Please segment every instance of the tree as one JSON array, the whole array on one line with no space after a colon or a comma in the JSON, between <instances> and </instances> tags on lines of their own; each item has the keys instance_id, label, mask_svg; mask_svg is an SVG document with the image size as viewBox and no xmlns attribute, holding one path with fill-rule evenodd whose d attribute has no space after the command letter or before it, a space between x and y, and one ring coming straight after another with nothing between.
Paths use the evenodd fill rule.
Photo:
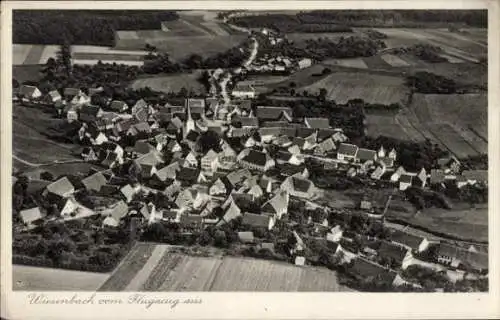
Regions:
<instances>
[{"instance_id":1,"label":"tree","mask_svg":"<svg viewBox=\"0 0 500 320\"><path fill-rule=\"evenodd\" d=\"M61 46L59 51L57 53L57 63L64 68L68 76L72 73L71 51L71 47L67 41L65 41Z\"/></svg>"},{"instance_id":2,"label":"tree","mask_svg":"<svg viewBox=\"0 0 500 320\"><path fill-rule=\"evenodd\" d=\"M324 88L320 88L319 93L319 99L323 101L327 99L326 98L328 91Z\"/></svg>"},{"instance_id":3,"label":"tree","mask_svg":"<svg viewBox=\"0 0 500 320\"><path fill-rule=\"evenodd\" d=\"M43 180L52 181L54 180L54 176L48 171L45 171L40 174L40 178Z\"/></svg>"}]
</instances>

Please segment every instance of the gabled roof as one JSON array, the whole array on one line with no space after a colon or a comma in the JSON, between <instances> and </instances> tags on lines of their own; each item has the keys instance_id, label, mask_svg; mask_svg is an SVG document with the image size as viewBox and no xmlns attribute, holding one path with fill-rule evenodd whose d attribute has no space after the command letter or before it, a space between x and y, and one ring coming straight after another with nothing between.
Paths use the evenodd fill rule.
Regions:
<instances>
[{"instance_id":1,"label":"gabled roof","mask_svg":"<svg viewBox=\"0 0 500 320\"><path fill-rule=\"evenodd\" d=\"M139 154L146 154L154 150L156 150L153 146L146 141L142 140L137 140L133 148L133 151Z\"/></svg>"},{"instance_id":2,"label":"gabled roof","mask_svg":"<svg viewBox=\"0 0 500 320\"><path fill-rule=\"evenodd\" d=\"M231 172L231 173L226 176L228 180L233 186L242 181L246 178L251 177L252 175L248 169L239 169L241 170Z\"/></svg>"},{"instance_id":3,"label":"gabled roof","mask_svg":"<svg viewBox=\"0 0 500 320\"><path fill-rule=\"evenodd\" d=\"M340 154L342 154L348 156L355 157L357 152L358 152L358 148L356 145L344 143L341 143L339 147L337 152Z\"/></svg>"},{"instance_id":4,"label":"gabled roof","mask_svg":"<svg viewBox=\"0 0 500 320\"><path fill-rule=\"evenodd\" d=\"M238 232L238 237L240 241L245 243L249 242L253 242L254 240L254 236L253 232L249 232L245 231L246 232Z\"/></svg>"},{"instance_id":5,"label":"gabled roof","mask_svg":"<svg viewBox=\"0 0 500 320\"><path fill-rule=\"evenodd\" d=\"M125 102L117 100L113 100L115 101L112 101L109 107L111 109L116 111L120 111L124 109L128 108L128 106Z\"/></svg>"},{"instance_id":6,"label":"gabled roof","mask_svg":"<svg viewBox=\"0 0 500 320\"><path fill-rule=\"evenodd\" d=\"M175 179L178 170L180 170L180 166L178 162L174 162L156 171L155 174L160 180L161 181L165 181L168 179Z\"/></svg>"},{"instance_id":7,"label":"gabled roof","mask_svg":"<svg viewBox=\"0 0 500 320\"><path fill-rule=\"evenodd\" d=\"M162 158L161 153L160 153L154 149L149 152L141 156L133 161L139 165L144 165L157 166L162 163L164 163L164 161Z\"/></svg>"},{"instance_id":8,"label":"gabled roof","mask_svg":"<svg viewBox=\"0 0 500 320\"><path fill-rule=\"evenodd\" d=\"M39 207L34 207L34 208L22 210L20 211L20 215L23 222L28 224L43 218L43 216L41 212Z\"/></svg>"},{"instance_id":9,"label":"gabled roof","mask_svg":"<svg viewBox=\"0 0 500 320\"><path fill-rule=\"evenodd\" d=\"M299 177L291 177L291 180L293 187L296 191L303 192L308 192L311 187L312 184L310 180L298 178Z\"/></svg>"},{"instance_id":10,"label":"gabled roof","mask_svg":"<svg viewBox=\"0 0 500 320\"><path fill-rule=\"evenodd\" d=\"M98 116L97 115L101 109L99 106L89 105L85 106L84 106L80 109L80 113L83 114L85 114L94 116Z\"/></svg>"},{"instance_id":11,"label":"gabled roof","mask_svg":"<svg viewBox=\"0 0 500 320\"><path fill-rule=\"evenodd\" d=\"M402 174L399 179L400 182L407 183L411 184L413 179L413 176L406 174Z\"/></svg>"},{"instance_id":12,"label":"gabled roof","mask_svg":"<svg viewBox=\"0 0 500 320\"><path fill-rule=\"evenodd\" d=\"M276 159L279 160L287 162L291 159L293 155L290 152L280 151L276 154Z\"/></svg>"},{"instance_id":13,"label":"gabled roof","mask_svg":"<svg viewBox=\"0 0 500 320\"><path fill-rule=\"evenodd\" d=\"M277 127L282 128L280 127L285 127L289 124L288 123L287 121L264 121L261 126L262 127Z\"/></svg>"},{"instance_id":14,"label":"gabled roof","mask_svg":"<svg viewBox=\"0 0 500 320\"><path fill-rule=\"evenodd\" d=\"M320 129L321 128L328 128L330 127L328 118L305 118L304 121L308 126L310 128Z\"/></svg>"},{"instance_id":15,"label":"gabled roof","mask_svg":"<svg viewBox=\"0 0 500 320\"><path fill-rule=\"evenodd\" d=\"M242 127L258 127L258 118L256 117L238 117L233 120L236 122L237 122L241 123Z\"/></svg>"},{"instance_id":16,"label":"gabled roof","mask_svg":"<svg viewBox=\"0 0 500 320\"><path fill-rule=\"evenodd\" d=\"M281 107L261 106L257 106L257 118L261 119L262 120L276 120L280 118L282 116L283 112L285 112L290 116L292 116L293 112L291 108L289 107Z\"/></svg>"},{"instance_id":17,"label":"gabled roof","mask_svg":"<svg viewBox=\"0 0 500 320\"><path fill-rule=\"evenodd\" d=\"M312 135L316 132L316 129L304 127L300 127L296 129L296 136L302 138L306 138Z\"/></svg>"},{"instance_id":18,"label":"gabled roof","mask_svg":"<svg viewBox=\"0 0 500 320\"><path fill-rule=\"evenodd\" d=\"M219 154L217 153L212 149L211 149L201 158L205 159L209 159L213 158L213 159L217 158Z\"/></svg>"},{"instance_id":19,"label":"gabled roof","mask_svg":"<svg viewBox=\"0 0 500 320\"><path fill-rule=\"evenodd\" d=\"M242 225L247 225L253 227L255 227L268 228L269 224L269 220L272 218L270 216L258 214L249 213L245 213L242 218Z\"/></svg>"},{"instance_id":20,"label":"gabled roof","mask_svg":"<svg viewBox=\"0 0 500 320\"><path fill-rule=\"evenodd\" d=\"M82 184L84 185L87 190L93 190L98 191L100 190L102 186L106 185L107 181L106 177L100 172L97 172L87 177L82 180Z\"/></svg>"},{"instance_id":21,"label":"gabled roof","mask_svg":"<svg viewBox=\"0 0 500 320\"><path fill-rule=\"evenodd\" d=\"M75 96L81 93L81 90L77 88L65 88L64 91L64 96Z\"/></svg>"},{"instance_id":22,"label":"gabled roof","mask_svg":"<svg viewBox=\"0 0 500 320\"><path fill-rule=\"evenodd\" d=\"M332 137L335 133L336 132L335 129L326 128L322 128L318 130L318 139L321 140Z\"/></svg>"},{"instance_id":23,"label":"gabled roof","mask_svg":"<svg viewBox=\"0 0 500 320\"><path fill-rule=\"evenodd\" d=\"M488 269L488 255L484 253L471 251L455 246L445 243L440 243L438 246L438 250L437 252L438 256L444 256L456 258L464 263L474 267L478 269Z\"/></svg>"},{"instance_id":24,"label":"gabled roof","mask_svg":"<svg viewBox=\"0 0 500 320\"><path fill-rule=\"evenodd\" d=\"M251 163L255 164L259 166L265 166L266 162L270 159L269 155L266 153L251 149L250 148L249 153L241 160Z\"/></svg>"},{"instance_id":25,"label":"gabled roof","mask_svg":"<svg viewBox=\"0 0 500 320\"><path fill-rule=\"evenodd\" d=\"M329 139L326 139L320 143L319 144L318 146L322 148L323 151L327 152L335 150L336 147L334 142L331 138L327 138Z\"/></svg>"},{"instance_id":26,"label":"gabled roof","mask_svg":"<svg viewBox=\"0 0 500 320\"><path fill-rule=\"evenodd\" d=\"M430 176L431 174L430 180L431 184L434 184L444 182L445 178L445 174L443 170L439 169L431 169L431 171Z\"/></svg>"},{"instance_id":27,"label":"gabled roof","mask_svg":"<svg viewBox=\"0 0 500 320\"><path fill-rule=\"evenodd\" d=\"M63 197L67 194L72 192L74 191L74 187L66 176L52 183L47 186L47 190L52 193L60 196Z\"/></svg>"},{"instance_id":28,"label":"gabled roof","mask_svg":"<svg viewBox=\"0 0 500 320\"><path fill-rule=\"evenodd\" d=\"M400 230L395 229L391 231L391 235L390 239L394 242L407 246L415 250L417 250L422 242L424 241L424 238L417 236L409 234Z\"/></svg>"},{"instance_id":29,"label":"gabled roof","mask_svg":"<svg viewBox=\"0 0 500 320\"><path fill-rule=\"evenodd\" d=\"M128 212L128 206L124 201L120 201L111 209L110 214L110 216L114 218L115 220L120 221L120 219L126 216Z\"/></svg>"},{"instance_id":30,"label":"gabled roof","mask_svg":"<svg viewBox=\"0 0 500 320\"><path fill-rule=\"evenodd\" d=\"M363 161L374 160L376 156L376 151L368 149L363 148L359 148L357 153L356 156L359 160Z\"/></svg>"},{"instance_id":31,"label":"gabled roof","mask_svg":"<svg viewBox=\"0 0 500 320\"><path fill-rule=\"evenodd\" d=\"M198 178L200 172L198 169L186 167L182 167L178 172L176 178L182 181L195 183Z\"/></svg>"},{"instance_id":32,"label":"gabled roof","mask_svg":"<svg viewBox=\"0 0 500 320\"><path fill-rule=\"evenodd\" d=\"M282 191L277 193L274 197L269 200L262 206L263 212L276 213L280 212L287 208L288 206L288 195L286 191Z\"/></svg>"},{"instance_id":33,"label":"gabled roof","mask_svg":"<svg viewBox=\"0 0 500 320\"><path fill-rule=\"evenodd\" d=\"M36 90L38 90L39 89L35 86L25 85L21 85L19 89L19 94L23 96L32 96Z\"/></svg>"}]
</instances>

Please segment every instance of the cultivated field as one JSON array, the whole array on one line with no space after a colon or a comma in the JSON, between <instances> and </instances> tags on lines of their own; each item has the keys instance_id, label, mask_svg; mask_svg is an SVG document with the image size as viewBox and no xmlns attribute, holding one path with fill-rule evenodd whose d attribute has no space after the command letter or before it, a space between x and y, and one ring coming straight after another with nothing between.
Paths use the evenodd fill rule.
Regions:
<instances>
[{"instance_id":1,"label":"cultivated field","mask_svg":"<svg viewBox=\"0 0 500 320\"><path fill-rule=\"evenodd\" d=\"M354 58L350 59L331 59L323 61L321 62L328 65L332 65L351 68L363 69L367 69L368 67L363 58Z\"/></svg>"},{"instance_id":2,"label":"cultivated field","mask_svg":"<svg viewBox=\"0 0 500 320\"><path fill-rule=\"evenodd\" d=\"M142 78L136 80L131 84L131 88L136 89L150 87L152 90L164 92L179 92L183 88L189 91L192 91L198 93L204 93L206 90L202 83L198 81L198 80L202 72L194 72L192 73L186 73L163 76L154 77Z\"/></svg>"},{"instance_id":3,"label":"cultivated field","mask_svg":"<svg viewBox=\"0 0 500 320\"><path fill-rule=\"evenodd\" d=\"M416 142L424 140L424 138L407 120L403 113L394 114L392 113L367 113L365 118L366 122L367 135L374 137L382 136L393 137L397 137L398 139L416 141Z\"/></svg>"},{"instance_id":4,"label":"cultivated field","mask_svg":"<svg viewBox=\"0 0 500 320\"><path fill-rule=\"evenodd\" d=\"M487 98L487 94L464 94L450 95L428 94L414 94L411 108L415 113L422 123L430 125L432 132L449 148L458 155L473 155L479 153L487 153L488 147L487 141L488 137L487 123L488 119L487 113L488 111Z\"/></svg>"},{"instance_id":5,"label":"cultivated field","mask_svg":"<svg viewBox=\"0 0 500 320\"><path fill-rule=\"evenodd\" d=\"M431 29L409 28L377 28L375 29L388 35L388 39L384 40L389 48L401 47L414 45L416 43L425 43L441 47L448 55L453 56L466 61L477 62L480 57L486 56L487 52L487 44L480 40L477 40L478 36L473 34L465 33L450 32L445 29ZM482 34L476 28L475 34ZM484 34L486 34L486 30L483 30Z\"/></svg>"},{"instance_id":6,"label":"cultivated field","mask_svg":"<svg viewBox=\"0 0 500 320\"><path fill-rule=\"evenodd\" d=\"M111 63L115 62L120 64L139 65L143 65L143 56L148 53L139 48L136 50L116 50L110 47L96 46L75 45L71 47L72 53L73 63L78 64L95 64L100 60L104 63ZM37 45L13 44L13 65L30 65L45 64L49 58L55 58L61 46L56 45Z\"/></svg>"},{"instance_id":7,"label":"cultivated field","mask_svg":"<svg viewBox=\"0 0 500 320\"><path fill-rule=\"evenodd\" d=\"M324 268L298 267L287 263L247 258L225 257L218 255L209 257L191 256L182 253L172 252L169 245L139 243L131 251L105 283L98 291L117 291L121 290L130 291L349 291L351 290L338 284L335 272Z\"/></svg>"},{"instance_id":8,"label":"cultivated field","mask_svg":"<svg viewBox=\"0 0 500 320\"><path fill-rule=\"evenodd\" d=\"M350 100L359 98L369 103L376 103L385 104L398 103L405 104L409 94L409 89L405 86L403 78L376 74L372 74L351 72L336 72L308 86L302 87L298 91L306 90L313 94L317 94L321 88L327 89L327 97L339 103L345 103Z\"/></svg>"},{"instance_id":9,"label":"cultivated field","mask_svg":"<svg viewBox=\"0 0 500 320\"><path fill-rule=\"evenodd\" d=\"M12 282L13 280L13 290L26 291L31 291L35 290L44 291L94 291L103 284L110 275L107 273L99 273L76 271L51 268L46 268L18 265L13 265Z\"/></svg>"}]
</instances>

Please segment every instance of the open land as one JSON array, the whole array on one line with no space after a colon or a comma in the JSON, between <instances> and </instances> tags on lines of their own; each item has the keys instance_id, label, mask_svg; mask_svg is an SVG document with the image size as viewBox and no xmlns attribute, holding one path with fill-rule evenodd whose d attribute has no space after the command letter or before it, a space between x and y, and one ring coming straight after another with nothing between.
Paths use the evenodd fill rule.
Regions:
<instances>
[{"instance_id":1,"label":"open land","mask_svg":"<svg viewBox=\"0 0 500 320\"><path fill-rule=\"evenodd\" d=\"M352 99L363 99L365 102L375 104L377 103L384 104L398 103L405 104L409 94L409 89L406 87L402 78L374 74L370 75L366 74L359 74L355 72L340 72L331 74L325 78L318 81L311 85L303 87L298 89L299 91L306 90L313 94L317 94L321 88L326 88L328 99L334 100L338 103L346 103Z\"/></svg>"},{"instance_id":2,"label":"open land","mask_svg":"<svg viewBox=\"0 0 500 320\"><path fill-rule=\"evenodd\" d=\"M335 272L325 268L307 267L299 267L282 262L236 257L225 257L218 255L210 257L192 256L171 251L169 245L138 243L124 259L105 283L100 287L98 291L116 291L120 290L135 291L353 291L338 284Z\"/></svg>"},{"instance_id":3,"label":"open land","mask_svg":"<svg viewBox=\"0 0 500 320\"><path fill-rule=\"evenodd\" d=\"M13 286L13 290L26 290L30 291L34 290L47 291L93 291L100 287L110 275L107 273L99 273L78 271L50 268L46 268L18 265L13 265L13 272L12 276Z\"/></svg>"},{"instance_id":4,"label":"open land","mask_svg":"<svg viewBox=\"0 0 500 320\"><path fill-rule=\"evenodd\" d=\"M163 76L150 77L142 78L136 80L131 84L131 88L138 89L148 87L155 91L166 92L178 92L184 87L188 92L191 91L197 93L205 93L206 90L202 83L198 80L201 75L201 71L194 71L193 73L189 73L171 74Z\"/></svg>"}]
</instances>

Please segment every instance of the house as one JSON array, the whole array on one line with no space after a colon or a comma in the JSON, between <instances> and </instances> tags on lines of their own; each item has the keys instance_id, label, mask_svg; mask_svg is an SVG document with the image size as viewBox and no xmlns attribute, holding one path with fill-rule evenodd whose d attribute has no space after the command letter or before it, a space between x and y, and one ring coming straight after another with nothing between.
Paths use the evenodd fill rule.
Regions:
<instances>
[{"instance_id":1,"label":"house","mask_svg":"<svg viewBox=\"0 0 500 320\"><path fill-rule=\"evenodd\" d=\"M124 101L114 100L110 103L109 108L110 110L120 113L122 113L128 110L129 107L128 106Z\"/></svg>"},{"instance_id":2,"label":"house","mask_svg":"<svg viewBox=\"0 0 500 320\"><path fill-rule=\"evenodd\" d=\"M65 88L63 92L64 99L67 101L71 101L74 97L82 94L83 93L80 89L76 88Z\"/></svg>"},{"instance_id":3,"label":"house","mask_svg":"<svg viewBox=\"0 0 500 320\"><path fill-rule=\"evenodd\" d=\"M437 160L437 164L439 168L443 170L447 174L457 174L460 172L461 164L459 160L454 156L449 156L445 157L442 157Z\"/></svg>"},{"instance_id":4,"label":"house","mask_svg":"<svg viewBox=\"0 0 500 320\"><path fill-rule=\"evenodd\" d=\"M38 221L39 222L44 216L38 207L28 209L22 210L19 212L21 220L27 227L34 227Z\"/></svg>"},{"instance_id":5,"label":"house","mask_svg":"<svg viewBox=\"0 0 500 320\"><path fill-rule=\"evenodd\" d=\"M64 199L58 203L58 207L60 216L64 218L70 217L75 215L80 206L79 203L77 203L75 199L71 198L66 198L68 199Z\"/></svg>"},{"instance_id":6,"label":"house","mask_svg":"<svg viewBox=\"0 0 500 320\"><path fill-rule=\"evenodd\" d=\"M306 261L305 257L303 256L296 256L294 262L295 265L300 266L304 266Z\"/></svg>"},{"instance_id":7,"label":"house","mask_svg":"<svg viewBox=\"0 0 500 320\"><path fill-rule=\"evenodd\" d=\"M201 158L201 168L206 175L211 176L217 171L218 161L218 156L220 155L211 149Z\"/></svg>"},{"instance_id":8,"label":"house","mask_svg":"<svg viewBox=\"0 0 500 320\"><path fill-rule=\"evenodd\" d=\"M198 209L204 206L210 199L209 195L206 193L201 191L193 187L185 189L179 193L175 201L175 203L181 210L186 208L191 207L195 209Z\"/></svg>"},{"instance_id":9,"label":"house","mask_svg":"<svg viewBox=\"0 0 500 320\"><path fill-rule=\"evenodd\" d=\"M216 196L217 195L226 195L230 189L228 185L230 184L228 182L224 182L223 180L227 181L227 179L223 178L218 178L212 185L209 190L209 194L212 195Z\"/></svg>"},{"instance_id":10,"label":"house","mask_svg":"<svg viewBox=\"0 0 500 320\"><path fill-rule=\"evenodd\" d=\"M107 184L107 180L105 176L100 172L97 172L93 174L83 179L82 178L82 183L88 191L94 191L99 192L102 187L103 186Z\"/></svg>"},{"instance_id":11,"label":"house","mask_svg":"<svg viewBox=\"0 0 500 320\"><path fill-rule=\"evenodd\" d=\"M87 95L85 93L81 92L73 97L70 102L70 104L78 106L82 106L89 105L91 102L91 98Z\"/></svg>"},{"instance_id":12,"label":"house","mask_svg":"<svg viewBox=\"0 0 500 320\"><path fill-rule=\"evenodd\" d=\"M325 156L335 151L336 146L332 138L328 138L317 144L315 149L314 150L314 154L320 156Z\"/></svg>"},{"instance_id":13,"label":"house","mask_svg":"<svg viewBox=\"0 0 500 320\"><path fill-rule=\"evenodd\" d=\"M25 85L21 85L18 93L19 97L24 101L31 101L39 99L42 97L42 92L35 86Z\"/></svg>"},{"instance_id":14,"label":"house","mask_svg":"<svg viewBox=\"0 0 500 320\"><path fill-rule=\"evenodd\" d=\"M270 157L268 153L263 152L252 149L245 149L238 155L239 163L243 166L247 168L262 171L266 171L275 166L275 161Z\"/></svg>"},{"instance_id":15,"label":"house","mask_svg":"<svg viewBox=\"0 0 500 320\"><path fill-rule=\"evenodd\" d=\"M55 195L59 197L64 198L71 196L74 192L75 191L75 187L73 185L67 177L63 177L56 181L49 184L44 192L44 196L51 194Z\"/></svg>"},{"instance_id":16,"label":"house","mask_svg":"<svg viewBox=\"0 0 500 320\"><path fill-rule=\"evenodd\" d=\"M84 106L80 109L80 113L79 117L81 122L89 123L94 122L103 115L103 110L98 106L94 106L90 105L88 106Z\"/></svg>"},{"instance_id":17,"label":"house","mask_svg":"<svg viewBox=\"0 0 500 320\"><path fill-rule=\"evenodd\" d=\"M248 213L248 212L243 214L241 225L245 227L252 228L263 228L271 231L274 226L274 219L272 216L260 214Z\"/></svg>"},{"instance_id":18,"label":"house","mask_svg":"<svg viewBox=\"0 0 500 320\"><path fill-rule=\"evenodd\" d=\"M412 186L413 184L413 180L414 176L412 175L406 174L402 174L399 179L399 190L402 191L406 190L407 188Z\"/></svg>"},{"instance_id":19,"label":"house","mask_svg":"<svg viewBox=\"0 0 500 320\"><path fill-rule=\"evenodd\" d=\"M390 179L390 181L394 182L398 182L400 180L401 176L405 174L406 172L406 170L401 166L397 168L391 176Z\"/></svg>"},{"instance_id":20,"label":"house","mask_svg":"<svg viewBox=\"0 0 500 320\"><path fill-rule=\"evenodd\" d=\"M155 173L154 174L160 181L164 182L168 179L172 180L176 178L177 172L179 169L180 171L180 166L178 162L174 162L164 167L157 169Z\"/></svg>"},{"instance_id":21,"label":"house","mask_svg":"<svg viewBox=\"0 0 500 320\"><path fill-rule=\"evenodd\" d=\"M254 99L256 96L256 92L254 88L250 85L243 85L237 84L231 93L233 97L243 99Z\"/></svg>"},{"instance_id":22,"label":"house","mask_svg":"<svg viewBox=\"0 0 500 320\"><path fill-rule=\"evenodd\" d=\"M377 155L376 151L368 149L363 148L359 148L356 154L356 161L363 163L367 162L368 161L372 161L372 162L376 161L377 157Z\"/></svg>"},{"instance_id":23,"label":"house","mask_svg":"<svg viewBox=\"0 0 500 320\"><path fill-rule=\"evenodd\" d=\"M292 176L286 178L279 188L286 191L292 196L308 199L313 198L317 192L317 190L313 183L310 180Z\"/></svg>"},{"instance_id":24,"label":"house","mask_svg":"<svg viewBox=\"0 0 500 320\"><path fill-rule=\"evenodd\" d=\"M386 151L384 147L385 146L381 146L377 152L377 157L380 158L385 158L386 156Z\"/></svg>"},{"instance_id":25,"label":"house","mask_svg":"<svg viewBox=\"0 0 500 320\"><path fill-rule=\"evenodd\" d=\"M233 171L226 176L226 177L229 182L233 187L237 185L241 182L242 182L246 179L252 176L251 172L247 169L240 169L242 170L234 171Z\"/></svg>"},{"instance_id":26,"label":"house","mask_svg":"<svg viewBox=\"0 0 500 320\"><path fill-rule=\"evenodd\" d=\"M277 193L269 200L262 206L261 210L263 214L268 214L277 218L280 219L283 214L287 214L288 210L289 196L288 191L282 190Z\"/></svg>"},{"instance_id":27,"label":"house","mask_svg":"<svg viewBox=\"0 0 500 320\"><path fill-rule=\"evenodd\" d=\"M426 250L429 245L429 241L425 238L418 236L410 234L401 230L393 229L390 233L390 239L392 243L399 245L411 250L418 252L422 252Z\"/></svg>"},{"instance_id":28,"label":"house","mask_svg":"<svg viewBox=\"0 0 500 320\"><path fill-rule=\"evenodd\" d=\"M453 268L462 269L468 269L478 273L485 273L488 269L488 254L480 252L476 252L472 250L469 250L441 242L438 246L436 254L438 262L445 265Z\"/></svg>"},{"instance_id":29,"label":"house","mask_svg":"<svg viewBox=\"0 0 500 320\"><path fill-rule=\"evenodd\" d=\"M264 194L264 192L261 187L257 184L251 186L247 193L248 194L252 195L253 197L257 199L263 196Z\"/></svg>"},{"instance_id":30,"label":"house","mask_svg":"<svg viewBox=\"0 0 500 320\"><path fill-rule=\"evenodd\" d=\"M338 226L333 227L330 231L326 236L326 240L330 242L339 243L342 238L343 232L339 224Z\"/></svg>"},{"instance_id":31,"label":"house","mask_svg":"<svg viewBox=\"0 0 500 320\"><path fill-rule=\"evenodd\" d=\"M394 164L394 159L387 157L380 158L379 156L378 161L378 163L382 165L384 167L388 169L389 168L393 168Z\"/></svg>"},{"instance_id":32,"label":"house","mask_svg":"<svg viewBox=\"0 0 500 320\"><path fill-rule=\"evenodd\" d=\"M206 182L207 180L205 176L203 174L199 169L183 167L177 172L176 178L181 184L183 186L190 186L194 184L199 183Z\"/></svg>"},{"instance_id":33,"label":"house","mask_svg":"<svg viewBox=\"0 0 500 320\"><path fill-rule=\"evenodd\" d=\"M228 143L224 141L221 147L222 149L218 156L218 166L222 168L227 169L231 168L236 162L237 155L233 148L231 148Z\"/></svg>"},{"instance_id":34,"label":"house","mask_svg":"<svg viewBox=\"0 0 500 320\"><path fill-rule=\"evenodd\" d=\"M418 180L413 182L419 187L423 188L426 186L428 178L425 168L422 168L418 174L416 176L416 180Z\"/></svg>"},{"instance_id":35,"label":"house","mask_svg":"<svg viewBox=\"0 0 500 320\"><path fill-rule=\"evenodd\" d=\"M397 153L395 149L394 148L392 149L391 150L388 155L388 157L394 160L395 162L397 158Z\"/></svg>"},{"instance_id":36,"label":"house","mask_svg":"<svg viewBox=\"0 0 500 320\"><path fill-rule=\"evenodd\" d=\"M441 184L445 182L445 174L444 170L440 169L431 169L430 176L430 184L432 185Z\"/></svg>"},{"instance_id":37,"label":"house","mask_svg":"<svg viewBox=\"0 0 500 320\"><path fill-rule=\"evenodd\" d=\"M243 232L238 232L238 238L240 242L245 243L254 243L254 236L253 232L245 231Z\"/></svg>"},{"instance_id":38,"label":"house","mask_svg":"<svg viewBox=\"0 0 500 320\"><path fill-rule=\"evenodd\" d=\"M308 58L303 58L297 62L299 69L303 69L311 66L312 64L312 60Z\"/></svg>"},{"instance_id":39,"label":"house","mask_svg":"<svg viewBox=\"0 0 500 320\"><path fill-rule=\"evenodd\" d=\"M60 91L54 90L52 90L45 95L43 100L44 102L44 103L52 105L59 101L61 102L62 101L62 97L59 92Z\"/></svg>"},{"instance_id":40,"label":"house","mask_svg":"<svg viewBox=\"0 0 500 320\"><path fill-rule=\"evenodd\" d=\"M289 107L281 107L261 106L257 106L256 113L257 118L261 121L286 121L291 122L293 113L292 109Z\"/></svg>"},{"instance_id":41,"label":"house","mask_svg":"<svg viewBox=\"0 0 500 320\"><path fill-rule=\"evenodd\" d=\"M140 134L148 136L152 131L152 129L150 125L146 122L140 122L138 123L132 124L129 128L126 133L127 135L136 136Z\"/></svg>"},{"instance_id":42,"label":"house","mask_svg":"<svg viewBox=\"0 0 500 320\"><path fill-rule=\"evenodd\" d=\"M224 215L220 223L226 223L240 216L241 216L241 210L232 198L231 199L223 209L225 210Z\"/></svg>"},{"instance_id":43,"label":"house","mask_svg":"<svg viewBox=\"0 0 500 320\"><path fill-rule=\"evenodd\" d=\"M354 161L355 159L358 151L358 147L356 145L345 143L341 143L337 151L337 160Z\"/></svg>"},{"instance_id":44,"label":"house","mask_svg":"<svg viewBox=\"0 0 500 320\"><path fill-rule=\"evenodd\" d=\"M304 120L305 125L309 128L315 129L319 129L330 128L329 121L329 119L327 118L307 118L307 116Z\"/></svg>"},{"instance_id":45,"label":"house","mask_svg":"<svg viewBox=\"0 0 500 320\"><path fill-rule=\"evenodd\" d=\"M128 185L123 186L120 190L121 195L125 198L126 203L130 203L131 202L138 191L138 190L131 185L130 184L126 184Z\"/></svg>"},{"instance_id":46,"label":"house","mask_svg":"<svg viewBox=\"0 0 500 320\"><path fill-rule=\"evenodd\" d=\"M386 170L384 166L379 166L370 174L370 178L376 180L380 180L383 175L385 174Z\"/></svg>"},{"instance_id":47,"label":"house","mask_svg":"<svg viewBox=\"0 0 500 320\"><path fill-rule=\"evenodd\" d=\"M125 217L128 213L128 206L124 201L120 201L117 203L111 208L107 211L107 216L103 222L104 227L105 226L112 227L117 227L120 223L121 219Z\"/></svg>"},{"instance_id":48,"label":"house","mask_svg":"<svg viewBox=\"0 0 500 320\"><path fill-rule=\"evenodd\" d=\"M65 109L66 117L68 122L71 123L78 120L79 118L78 111L78 107L74 105L68 105Z\"/></svg>"},{"instance_id":49,"label":"house","mask_svg":"<svg viewBox=\"0 0 500 320\"><path fill-rule=\"evenodd\" d=\"M258 123L258 118L256 117L236 117L232 119L233 124L234 123L239 123L241 126L241 128L249 130L250 129L258 128L259 124Z\"/></svg>"}]
</instances>

